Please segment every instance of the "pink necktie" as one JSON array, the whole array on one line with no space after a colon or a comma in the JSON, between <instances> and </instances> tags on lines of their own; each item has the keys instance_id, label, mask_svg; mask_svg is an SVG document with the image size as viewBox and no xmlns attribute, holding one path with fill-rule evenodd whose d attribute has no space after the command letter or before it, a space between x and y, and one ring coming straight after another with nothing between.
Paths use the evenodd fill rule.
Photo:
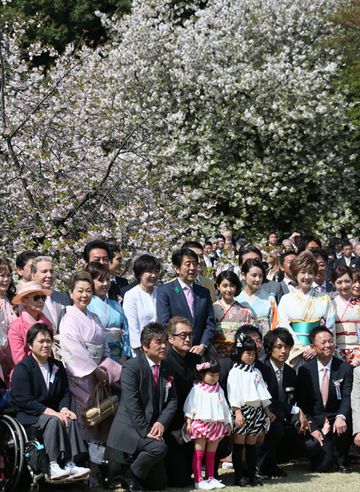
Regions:
<instances>
[{"instance_id":1,"label":"pink necktie","mask_svg":"<svg viewBox=\"0 0 360 492\"><path fill-rule=\"evenodd\" d=\"M186 286L184 289L187 302L188 306L192 316L193 316L193 306L194 300L192 288L190 286Z\"/></svg>"},{"instance_id":2,"label":"pink necktie","mask_svg":"<svg viewBox=\"0 0 360 492\"><path fill-rule=\"evenodd\" d=\"M159 365L157 364L155 364L151 367L153 367L153 373L155 385L157 385L159 380Z\"/></svg>"},{"instance_id":3,"label":"pink necktie","mask_svg":"<svg viewBox=\"0 0 360 492\"><path fill-rule=\"evenodd\" d=\"M329 386L329 377L328 368L325 367L323 370L324 371L322 380L321 389L322 399L324 407L326 406L328 398Z\"/></svg>"}]
</instances>

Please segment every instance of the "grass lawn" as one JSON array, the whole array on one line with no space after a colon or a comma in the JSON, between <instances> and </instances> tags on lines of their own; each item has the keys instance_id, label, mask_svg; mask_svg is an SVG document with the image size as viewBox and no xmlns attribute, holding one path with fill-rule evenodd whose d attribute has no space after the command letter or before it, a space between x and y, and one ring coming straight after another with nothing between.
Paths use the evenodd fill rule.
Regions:
<instances>
[{"instance_id":1,"label":"grass lawn","mask_svg":"<svg viewBox=\"0 0 360 492\"><path fill-rule=\"evenodd\" d=\"M352 465L353 471L351 474L342 474L334 472L325 474L311 473L308 466L297 464L295 465L284 465L282 468L288 473L288 477L279 479L275 479L264 481L264 486L255 488L259 491L283 492L360 492L360 466L357 464ZM221 477L226 486L223 492L238 492L242 490L245 492L254 491L254 487L241 488L233 486L233 470L221 471ZM63 487L57 486L45 486L40 488L40 492L73 492L81 490L81 486L76 487L72 486ZM167 492L189 492L196 489L188 488L178 489L168 488ZM105 492L104 488L91 488L91 492ZM118 492L122 491L121 487L114 489Z\"/></svg>"}]
</instances>

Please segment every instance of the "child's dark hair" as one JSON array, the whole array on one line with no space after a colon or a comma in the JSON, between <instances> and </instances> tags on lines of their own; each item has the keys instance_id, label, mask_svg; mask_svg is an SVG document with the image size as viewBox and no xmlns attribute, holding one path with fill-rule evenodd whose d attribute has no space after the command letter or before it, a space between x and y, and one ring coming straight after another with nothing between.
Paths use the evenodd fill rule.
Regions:
<instances>
[{"instance_id":1,"label":"child's dark hair","mask_svg":"<svg viewBox=\"0 0 360 492\"><path fill-rule=\"evenodd\" d=\"M241 328L239 328L236 333L234 339L234 343L231 355L232 360L235 362L240 362L242 354L246 351L252 351L257 352L257 348L256 343L251 337L243 333Z\"/></svg>"},{"instance_id":2,"label":"child's dark hair","mask_svg":"<svg viewBox=\"0 0 360 492\"><path fill-rule=\"evenodd\" d=\"M200 362L196 365L194 382L197 383L202 381L204 377L204 376L207 372L214 373L219 373L220 371L220 365L217 359L209 358L209 356L206 356L201 358Z\"/></svg>"}]
</instances>

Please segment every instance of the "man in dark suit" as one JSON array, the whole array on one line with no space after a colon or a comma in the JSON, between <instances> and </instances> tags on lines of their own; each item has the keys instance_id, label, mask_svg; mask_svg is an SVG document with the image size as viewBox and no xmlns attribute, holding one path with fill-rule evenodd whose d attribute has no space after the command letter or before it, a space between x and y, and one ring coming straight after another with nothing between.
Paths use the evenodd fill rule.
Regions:
<instances>
[{"instance_id":1,"label":"man in dark suit","mask_svg":"<svg viewBox=\"0 0 360 492\"><path fill-rule=\"evenodd\" d=\"M179 278L158 288L156 309L158 321L166 328L170 319L175 316L181 316L187 318L191 323L193 327L193 344L191 351L201 356L212 341L215 333L215 322L214 313L210 296L209 290L199 285L194 282L197 274L198 262L198 257L193 251L187 248L183 248L174 252L172 256L172 263Z\"/></svg>"},{"instance_id":2,"label":"man in dark suit","mask_svg":"<svg viewBox=\"0 0 360 492\"><path fill-rule=\"evenodd\" d=\"M186 318L178 317L171 318L168 324L167 331L170 348L169 348L166 360L174 375L177 397L177 409L168 429L165 438L168 448L166 460L166 467L168 475L168 485L172 487L183 487L188 486L193 483L191 478L192 472L192 462L194 446L193 440L187 443L181 441L181 430L184 425L184 414L183 407L186 399L193 385L195 366L202 359L196 354L190 352L192 344L192 327L190 322Z\"/></svg>"},{"instance_id":3,"label":"man in dark suit","mask_svg":"<svg viewBox=\"0 0 360 492\"><path fill-rule=\"evenodd\" d=\"M108 294L110 299L116 300L122 303L124 296L126 291L136 285L134 284L130 286L128 280L124 277L121 276L122 270L122 257L121 252L119 247L115 244L108 244L109 258L109 270L111 278L111 284L110 289Z\"/></svg>"},{"instance_id":4,"label":"man in dark suit","mask_svg":"<svg viewBox=\"0 0 360 492\"><path fill-rule=\"evenodd\" d=\"M283 457L287 462L291 459L305 456L309 457L320 451L320 445L309 433L310 425L301 409L296 404L296 373L286 362L294 343L292 336L286 328L276 328L275 330L268 332L264 338L264 346L267 356L265 364L269 371L267 385L272 397L271 402L271 410L276 416L276 420L272 423L263 443L257 448L257 464L261 474L270 477L282 477L287 475L277 464Z\"/></svg>"},{"instance_id":5,"label":"man in dark suit","mask_svg":"<svg viewBox=\"0 0 360 492\"><path fill-rule=\"evenodd\" d=\"M283 272L284 276L283 280L280 283L281 289L283 294L287 294L296 286L296 282L294 282L291 276L290 266L292 261L296 257L296 253L293 251L286 251L285 253L281 254L279 260L280 266L280 270Z\"/></svg>"},{"instance_id":6,"label":"man in dark suit","mask_svg":"<svg viewBox=\"0 0 360 492\"><path fill-rule=\"evenodd\" d=\"M316 351L316 357L299 368L297 393L298 397L298 404L303 410L307 418L311 423L312 435L321 444L321 451L319 455L312 459L312 466L315 471L324 472L331 470L334 457L334 447L337 451L338 472L347 473L351 471L348 465L348 454L351 441L351 404L350 400L353 378L352 365L333 357L335 345L332 333L326 327L317 327L312 330L309 336L311 347Z\"/></svg>"},{"instance_id":7,"label":"man in dark suit","mask_svg":"<svg viewBox=\"0 0 360 492\"><path fill-rule=\"evenodd\" d=\"M341 265L345 265L353 269L356 268L360 268L360 260L357 256L353 254L353 247L349 240L344 240L342 243L342 256L339 258L335 259L332 265L332 269L336 268L336 266Z\"/></svg>"},{"instance_id":8,"label":"man in dark suit","mask_svg":"<svg viewBox=\"0 0 360 492\"><path fill-rule=\"evenodd\" d=\"M120 380L121 386L121 395L119 407L111 428L107 443L110 460L121 461L121 454L133 455L134 459L124 476L126 490L132 492L141 491L143 485L150 489L160 490L166 488L166 473L163 461L166 455L167 447L164 441L164 432L169 425L175 413L177 406L177 402L173 376L169 373L167 364L164 360L167 353L167 340L162 326L158 323L149 323L143 330L141 334L141 344L143 352L139 356L124 363Z\"/></svg>"},{"instance_id":9,"label":"man in dark suit","mask_svg":"<svg viewBox=\"0 0 360 492\"><path fill-rule=\"evenodd\" d=\"M328 257L325 251L321 249L313 249L312 252L316 260L318 266L318 270L316 274L314 279L313 286L316 291L326 293L335 292L336 290L332 283L329 280L329 274L330 272L328 266L329 262L328 261Z\"/></svg>"}]
</instances>

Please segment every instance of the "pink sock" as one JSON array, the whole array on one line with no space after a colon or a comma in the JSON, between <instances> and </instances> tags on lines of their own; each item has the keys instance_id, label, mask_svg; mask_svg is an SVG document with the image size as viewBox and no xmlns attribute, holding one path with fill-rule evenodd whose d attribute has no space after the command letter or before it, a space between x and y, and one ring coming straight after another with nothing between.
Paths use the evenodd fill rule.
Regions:
<instances>
[{"instance_id":1,"label":"pink sock","mask_svg":"<svg viewBox=\"0 0 360 492\"><path fill-rule=\"evenodd\" d=\"M205 456L205 462L206 474L208 479L214 478L215 458L215 452L211 451L206 451Z\"/></svg>"},{"instance_id":2,"label":"pink sock","mask_svg":"<svg viewBox=\"0 0 360 492\"><path fill-rule=\"evenodd\" d=\"M196 482L200 482L202 480L201 469L202 460L205 453L205 451L199 450L194 450L194 452L192 462L192 467L194 475L194 478Z\"/></svg>"}]
</instances>

